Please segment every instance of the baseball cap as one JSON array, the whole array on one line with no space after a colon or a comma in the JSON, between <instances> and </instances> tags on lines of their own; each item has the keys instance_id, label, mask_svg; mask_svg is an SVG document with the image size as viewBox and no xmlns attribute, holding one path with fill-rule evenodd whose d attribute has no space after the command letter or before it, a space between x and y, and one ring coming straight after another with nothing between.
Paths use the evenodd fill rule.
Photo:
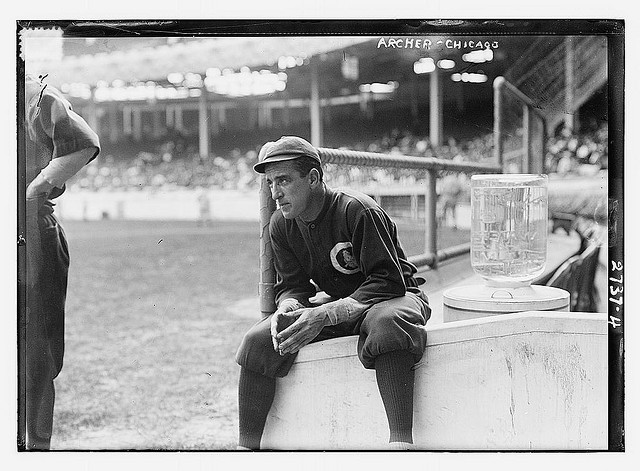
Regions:
<instances>
[{"instance_id":1,"label":"baseball cap","mask_svg":"<svg viewBox=\"0 0 640 471\"><path fill-rule=\"evenodd\" d=\"M307 156L312 158L321 163L320 157L318 151L307 140L294 136L284 136L274 142L265 144L266 149L263 157L261 161L254 165L254 170L259 173L264 173L266 164L296 159L302 156Z\"/></svg>"}]
</instances>

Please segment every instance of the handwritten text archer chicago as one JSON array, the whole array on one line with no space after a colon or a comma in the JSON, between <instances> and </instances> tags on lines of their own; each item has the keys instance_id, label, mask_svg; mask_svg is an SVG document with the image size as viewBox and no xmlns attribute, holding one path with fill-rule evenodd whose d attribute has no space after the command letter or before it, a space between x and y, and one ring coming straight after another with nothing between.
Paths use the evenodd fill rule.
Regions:
<instances>
[{"instance_id":1,"label":"handwritten text archer chicago","mask_svg":"<svg viewBox=\"0 0 640 471\"><path fill-rule=\"evenodd\" d=\"M377 44L377 48L419 49L497 49L499 45L498 41L488 41L464 39L444 39L412 38L402 37L404 38L387 38L381 37Z\"/></svg>"}]
</instances>

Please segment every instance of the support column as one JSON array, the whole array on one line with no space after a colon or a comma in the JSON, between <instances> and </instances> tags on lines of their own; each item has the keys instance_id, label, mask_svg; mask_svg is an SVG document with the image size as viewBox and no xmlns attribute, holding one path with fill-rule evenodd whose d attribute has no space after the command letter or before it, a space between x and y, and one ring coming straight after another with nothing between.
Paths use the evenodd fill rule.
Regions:
<instances>
[{"instance_id":1,"label":"support column","mask_svg":"<svg viewBox=\"0 0 640 471\"><path fill-rule=\"evenodd\" d=\"M220 124L223 125L227 123L227 116L226 114L227 108L223 106L222 105L219 109L219 114L218 112L219 120Z\"/></svg>"},{"instance_id":2,"label":"support column","mask_svg":"<svg viewBox=\"0 0 640 471\"><path fill-rule=\"evenodd\" d=\"M454 90L456 102L456 108L457 112L461 113L464 112L465 107L464 106L464 87L462 83L463 82L459 82L455 84Z\"/></svg>"},{"instance_id":3,"label":"support column","mask_svg":"<svg viewBox=\"0 0 640 471\"><path fill-rule=\"evenodd\" d=\"M157 108L152 110L153 116L153 134L156 139L162 135L163 135L161 124L160 113L160 109L157 109Z\"/></svg>"},{"instance_id":4,"label":"support column","mask_svg":"<svg viewBox=\"0 0 640 471\"><path fill-rule=\"evenodd\" d=\"M565 43L565 111L564 122L566 127L573 131L576 125L575 118L574 101L575 85L574 62L574 42L572 37L566 37L564 41Z\"/></svg>"},{"instance_id":5,"label":"support column","mask_svg":"<svg viewBox=\"0 0 640 471\"><path fill-rule=\"evenodd\" d=\"M440 73L437 67L430 75L430 142L433 147L438 147L442 145L443 133L442 113L443 111L442 88Z\"/></svg>"},{"instance_id":6,"label":"support column","mask_svg":"<svg viewBox=\"0 0 640 471\"><path fill-rule=\"evenodd\" d=\"M183 131L183 111L181 106L180 105L176 105L174 109L174 123L175 129L181 132Z\"/></svg>"},{"instance_id":7,"label":"support column","mask_svg":"<svg viewBox=\"0 0 640 471\"><path fill-rule=\"evenodd\" d=\"M411 93L410 110L413 124L419 122L419 110L418 106L419 100L417 78L416 74L412 74L411 79Z\"/></svg>"},{"instance_id":8,"label":"support column","mask_svg":"<svg viewBox=\"0 0 640 471\"><path fill-rule=\"evenodd\" d=\"M226 110L224 102L215 102L210 108L210 114L211 124L210 128L213 135L216 136L220 134L226 122Z\"/></svg>"},{"instance_id":9,"label":"support column","mask_svg":"<svg viewBox=\"0 0 640 471\"><path fill-rule=\"evenodd\" d=\"M370 102L371 98L371 94L366 92L361 92L359 95L359 105L360 111L364 117L368 120L373 120L373 110Z\"/></svg>"},{"instance_id":10,"label":"support column","mask_svg":"<svg viewBox=\"0 0 640 471\"><path fill-rule=\"evenodd\" d=\"M523 142L522 147L523 153L521 173L530 173L532 168L531 155L531 131L532 133L531 124L531 118L529 109L527 105L522 105L523 115Z\"/></svg>"},{"instance_id":11,"label":"support column","mask_svg":"<svg viewBox=\"0 0 640 471\"><path fill-rule=\"evenodd\" d=\"M116 103L111 103L108 108L109 120L109 139L111 143L117 142L119 138L120 132L119 134L117 114L118 109Z\"/></svg>"},{"instance_id":12,"label":"support column","mask_svg":"<svg viewBox=\"0 0 640 471\"><path fill-rule=\"evenodd\" d=\"M199 129L199 154L201 159L206 159L209 155L209 126L207 96L207 90L203 86L202 92L199 98L198 105L199 117L198 115Z\"/></svg>"},{"instance_id":13,"label":"support column","mask_svg":"<svg viewBox=\"0 0 640 471\"><path fill-rule=\"evenodd\" d=\"M216 105L211 105L209 111L210 121L210 125L211 133L216 137L220 132L220 114L218 109Z\"/></svg>"},{"instance_id":14,"label":"support column","mask_svg":"<svg viewBox=\"0 0 640 471\"><path fill-rule=\"evenodd\" d=\"M493 112L494 116L494 131L493 135L494 147L494 163L503 168L503 150L502 129L503 125L502 118L503 87L506 80L502 77L498 77L493 81L494 95L494 108Z\"/></svg>"},{"instance_id":15,"label":"support column","mask_svg":"<svg viewBox=\"0 0 640 471\"><path fill-rule=\"evenodd\" d=\"M260 102L257 106L258 106L258 128L263 129L267 129L272 127L272 108L268 103L264 102Z\"/></svg>"},{"instance_id":16,"label":"support column","mask_svg":"<svg viewBox=\"0 0 640 471\"><path fill-rule=\"evenodd\" d=\"M436 182L437 178L435 170L429 170L427 173L427 186L425 196L425 254L433 254L434 258L431 268L437 268L437 220L436 209L437 201Z\"/></svg>"},{"instance_id":17,"label":"support column","mask_svg":"<svg viewBox=\"0 0 640 471\"><path fill-rule=\"evenodd\" d=\"M133 136L135 141L138 141L142 140L142 112L140 108L136 107L132 109L132 118Z\"/></svg>"},{"instance_id":18,"label":"support column","mask_svg":"<svg viewBox=\"0 0 640 471\"><path fill-rule=\"evenodd\" d=\"M174 111L175 107L172 105L167 105L166 108L166 125L169 129L173 129L174 127Z\"/></svg>"},{"instance_id":19,"label":"support column","mask_svg":"<svg viewBox=\"0 0 640 471\"><path fill-rule=\"evenodd\" d=\"M251 106L246 109L246 111L248 115L248 128L254 130L259 128L260 119L259 110L260 109L256 106L257 107L251 107Z\"/></svg>"},{"instance_id":20,"label":"support column","mask_svg":"<svg viewBox=\"0 0 640 471\"><path fill-rule=\"evenodd\" d=\"M130 106L124 106L122 111L123 115L123 128L124 134L129 137L132 133L132 110Z\"/></svg>"},{"instance_id":21,"label":"support column","mask_svg":"<svg viewBox=\"0 0 640 471\"><path fill-rule=\"evenodd\" d=\"M268 128L272 128L273 126L273 110L272 106L267 106L264 111L265 115L264 120L265 118L265 127Z\"/></svg>"},{"instance_id":22,"label":"support column","mask_svg":"<svg viewBox=\"0 0 640 471\"><path fill-rule=\"evenodd\" d=\"M284 101L283 114L283 125L286 129L290 126L291 120L291 111L289 103L289 98L285 97Z\"/></svg>"},{"instance_id":23,"label":"support column","mask_svg":"<svg viewBox=\"0 0 640 471\"><path fill-rule=\"evenodd\" d=\"M90 127L99 135L101 135L100 124L97 107L95 99L95 87L91 87L91 97L88 104L87 110L87 114L85 118Z\"/></svg>"},{"instance_id":24,"label":"support column","mask_svg":"<svg viewBox=\"0 0 640 471\"><path fill-rule=\"evenodd\" d=\"M317 60L311 60L311 82L310 105L311 142L313 146L318 147L322 146L323 135L320 103L319 90L318 67Z\"/></svg>"}]
</instances>

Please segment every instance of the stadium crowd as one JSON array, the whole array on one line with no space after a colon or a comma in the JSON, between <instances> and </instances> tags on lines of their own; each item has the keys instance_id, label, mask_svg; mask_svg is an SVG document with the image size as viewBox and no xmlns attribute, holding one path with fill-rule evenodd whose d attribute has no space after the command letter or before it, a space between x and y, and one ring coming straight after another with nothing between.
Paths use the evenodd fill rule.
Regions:
<instances>
[{"instance_id":1,"label":"stadium crowd","mask_svg":"<svg viewBox=\"0 0 640 471\"><path fill-rule=\"evenodd\" d=\"M200 188L250 190L258 187L258 180L251 167L256 163L261 142L243 149L235 148L222 155L212 155L204 160L199 156L195 139L178 138L169 140L153 145L151 150L141 150L132 158L116 157L118 150L105 148L104 156L86 167L66 185L72 190L132 190L146 188L165 190L176 188ZM429 144L428 137L397 129L393 129L381 138L368 142L356 142L346 143L339 148L396 155L433 157L463 161L479 162L491 160L493 151L493 135L489 134L463 141L449 138L446 144L436 149ZM547 173L561 176L574 175L592 175L607 167L607 127L605 123L581 133L573 133L565 128L548 140L545 158ZM339 185L362 184L368 181L384 184L413 184L421 176L413 170L367 169L351 167L348 172L340 172L334 182Z\"/></svg>"},{"instance_id":2,"label":"stadium crowd","mask_svg":"<svg viewBox=\"0 0 640 471\"><path fill-rule=\"evenodd\" d=\"M564 176L569 174L592 175L603 169L608 169L608 130L606 124L598 127L593 127L591 131L579 134L575 134L565 127L555 136L549 139L547 143L547 150L545 158L545 167L548 173Z\"/></svg>"},{"instance_id":3,"label":"stadium crowd","mask_svg":"<svg viewBox=\"0 0 640 471\"><path fill-rule=\"evenodd\" d=\"M402 131L396 128L380 139L368 143L358 142L351 146L345 147L355 150L394 155L399 155L429 157L445 159L454 159L477 162L492 158L493 136L489 134L460 142L453 138L449 138L446 144L436 148L432 147L427 136L416 135L409 131Z\"/></svg>"}]
</instances>

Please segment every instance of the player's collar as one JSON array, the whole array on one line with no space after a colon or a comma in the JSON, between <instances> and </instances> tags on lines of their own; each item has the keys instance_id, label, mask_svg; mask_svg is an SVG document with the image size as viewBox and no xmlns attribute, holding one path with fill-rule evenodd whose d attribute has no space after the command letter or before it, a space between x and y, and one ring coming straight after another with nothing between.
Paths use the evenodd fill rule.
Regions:
<instances>
[{"instance_id":1,"label":"player's collar","mask_svg":"<svg viewBox=\"0 0 640 471\"><path fill-rule=\"evenodd\" d=\"M334 191L328 187L323 182L323 187L324 191L323 196L323 204L321 209L318 215L314 220L308 221L303 221L300 217L296 218L302 225L308 226L312 224L316 224L321 222L327 212L333 198Z\"/></svg>"}]
</instances>

